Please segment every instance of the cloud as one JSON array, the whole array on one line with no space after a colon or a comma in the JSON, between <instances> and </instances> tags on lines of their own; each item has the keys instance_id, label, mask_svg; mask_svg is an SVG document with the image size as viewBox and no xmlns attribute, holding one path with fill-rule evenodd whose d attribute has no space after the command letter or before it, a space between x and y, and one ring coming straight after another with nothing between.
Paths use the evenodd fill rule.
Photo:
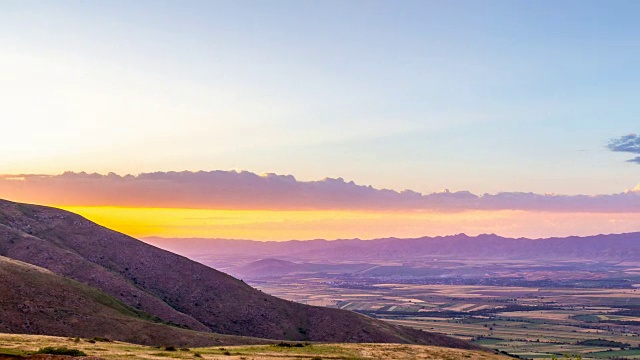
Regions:
<instances>
[{"instance_id":1,"label":"cloud","mask_svg":"<svg viewBox=\"0 0 640 360\"><path fill-rule=\"evenodd\" d=\"M566 195L513 192L478 195L465 191L451 192L447 190L428 194L423 194L409 190L397 191L360 185L340 178L327 178L316 181L299 181L291 175L279 175L270 173L261 175L245 171L158 172L122 176L112 173L106 175L68 172L60 175L0 175L0 198L18 201L61 206L109 206L220 209L307 210L427 210L450 211L477 210L514 210L572 212L640 212L640 192L635 189L616 194L602 195Z\"/></svg>"},{"instance_id":2,"label":"cloud","mask_svg":"<svg viewBox=\"0 0 640 360\"><path fill-rule=\"evenodd\" d=\"M610 140L607 146L608 149L615 152L623 152L635 154L640 154L640 136L636 134L632 133L633 134L626 135L619 138L613 139ZM636 163L640 164L640 156L634 158L627 161L628 162Z\"/></svg>"}]
</instances>

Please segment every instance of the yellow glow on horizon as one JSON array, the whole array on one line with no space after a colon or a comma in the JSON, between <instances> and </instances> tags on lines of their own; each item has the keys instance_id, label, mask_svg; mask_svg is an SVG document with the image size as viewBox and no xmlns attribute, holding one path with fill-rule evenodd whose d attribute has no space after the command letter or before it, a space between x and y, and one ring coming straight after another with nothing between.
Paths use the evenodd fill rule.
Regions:
<instances>
[{"instance_id":1,"label":"yellow glow on horizon","mask_svg":"<svg viewBox=\"0 0 640 360\"><path fill-rule=\"evenodd\" d=\"M165 208L99 207L77 207L60 207L81 215L104 226L138 238L154 236L183 238L196 237L265 240L278 241L296 239L301 240L322 238L326 239L349 238L412 237L446 235L464 232L469 235L489 233L515 237L541 237L597 234L603 232L626 232L640 226L637 214L616 214L613 222L611 214L579 213L547 213L505 210L497 211L471 211L447 213L428 211L361 211L353 210L335 211L321 210L299 211L259 210L221 210Z\"/></svg>"},{"instance_id":2,"label":"yellow glow on horizon","mask_svg":"<svg viewBox=\"0 0 640 360\"><path fill-rule=\"evenodd\" d=\"M258 210L220 210L165 208L97 207L62 207L63 209L74 212L102 225L135 237L161 236L168 237L210 237L267 240L309 239L322 238L330 239L359 237L364 238L372 238L384 236L421 236L454 221L459 223L462 215L466 220L478 221L495 219L498 214L490 214L486 212L442 213L426 211L383 212L361 211L334 211L320 210L298 211ZM501 211L502 217L511 211Z\"/></svg>"}]
</instances>

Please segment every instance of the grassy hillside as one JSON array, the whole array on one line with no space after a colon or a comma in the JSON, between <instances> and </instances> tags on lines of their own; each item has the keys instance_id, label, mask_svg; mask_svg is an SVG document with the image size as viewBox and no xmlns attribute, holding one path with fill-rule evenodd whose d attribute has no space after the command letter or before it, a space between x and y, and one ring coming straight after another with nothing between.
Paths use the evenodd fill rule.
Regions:
<instances>
[{"instance_id":1,"label":"grassy hillside","mask_svg":"<svg viewBox=\"0 0 640 360\"><path fill-rule=\"evenodd\" d=\"M114 359L135 359L139 358L150 359L228 359L278 360L305 359L309 360L334 359L364 360L373 359L402 360L424 359L435 360L507 360L511 358L482 351L456 349L428 346L392 344L311 344L301 347L286 347L274 345L232 346L197 348L178 348L174 349L163 347L149 347L119 342L89 342L85 339L79 339L43 336L0 334L0 354L4 353L24 355L44 347L63 347L81 350L89 356L94 356L105 360Z\"/></svg>"},{"instance_id":2,"label":"grassy hillside","mask_svg":"<svg viewBox=\"0 0 640 360\"><path fill-rule=\"evenodd\" d=\"M0 287L2 291L0 305L0 332L11 333L51 334L75 337L75 336L108 338L144 344L170 344L180 346L193 346L262 343L269 343L265 340L200 332L178 328L157 322L151 316L128 306L101 291L72 280L62 277L42 268L0 256Z\"/></svg>"}]
</instances>

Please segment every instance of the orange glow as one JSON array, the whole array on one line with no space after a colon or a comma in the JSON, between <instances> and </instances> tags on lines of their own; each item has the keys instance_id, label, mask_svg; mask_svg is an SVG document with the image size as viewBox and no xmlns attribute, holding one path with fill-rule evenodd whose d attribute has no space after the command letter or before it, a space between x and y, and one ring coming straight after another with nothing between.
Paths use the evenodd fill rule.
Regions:
<instances>
[{"instance_id":1,"label":"orange glow","mask_svg":"<svg viewBox=\"0 0 640 360\"><path fill-rule=\"evenodd\" d=\"M532 212L507 210L497 211L472 211L449 213L426 211L331 211L221 210L165 208L101 207L61 207L66 210L80 214L102 225L135 237L161 236L166 237L197 237L265 240L360 238L438 236L464 232L471 236L483 233L495 233L503 236L518 237L523 236L535 238L540 237L629 232L640 227L640 218L635 214L567 213Z\"/></svg>"}]
</instances>

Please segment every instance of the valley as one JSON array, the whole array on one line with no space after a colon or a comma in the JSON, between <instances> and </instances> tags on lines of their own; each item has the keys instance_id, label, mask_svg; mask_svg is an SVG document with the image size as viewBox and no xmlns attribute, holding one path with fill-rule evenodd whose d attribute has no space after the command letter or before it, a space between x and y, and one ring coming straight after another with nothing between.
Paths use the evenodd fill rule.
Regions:
<instances>
[{"instance_id":1,"label":"valley","mask_svg":"<svg viewBox=\"0 0 640 360\"><path fill-rule=\"evenodd\" d=\"M256 280L250 283L265 292L294 301L355 311L402 325L461 338L482 346L525 358L549 358L565 354L580 355L584 359L603 359L619 356L629 359L640 358L640 292L634 288L621 289L591 288L543 288L508 286L390 283L375 283L375 281L347 282L343 278L321 277L316 275L311 277L302 275ZM593 343L598 339L609 342Z\"/></svg>"},{"instance_id":2,"label":"valley","mask_svg":"<svg viewBox=\"0 0 640 360\"><path fill-rule=\"evenodd\" d=\"M186 248L199 243L191 240L173 242L174 250L233 275L268 294L305 304L351 310L397 324L460 338L485 347L528 359L562 357L566 354L580 356L584 359L640 359L640 261L633 257L638 248L638 233L582 238L531 240L511 240L489 235L477 237L456 236L445 239L457 244L443 246L444 240L439 238L380 240L372 240L372 246L360 240L296 242L268 244L247 242L235 245L245 250L234 252L232 247L225 247L224 251L212 251L219 240L210 240L208 252L204 239L190 253Z\"/></svg>"}]
</instances>

